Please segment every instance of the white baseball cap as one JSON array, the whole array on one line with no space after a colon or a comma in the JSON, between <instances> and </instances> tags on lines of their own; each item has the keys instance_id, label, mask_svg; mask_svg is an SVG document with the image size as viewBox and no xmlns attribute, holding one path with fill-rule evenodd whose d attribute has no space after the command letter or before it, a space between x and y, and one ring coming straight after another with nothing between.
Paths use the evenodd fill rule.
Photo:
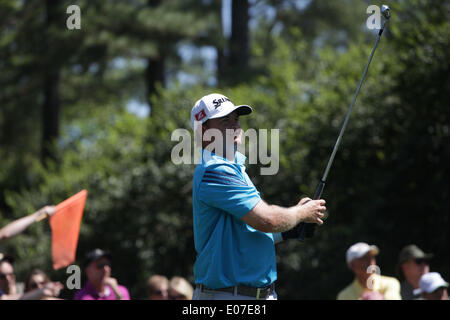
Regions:
<instances>
[{"instance_id":1,"label":"white baseball cap","mask_svg":"<svg viewBox=\"0 0 450 320\"><path fill-rule=\"evenodd\" d=\"M230 99L225 96L221 94L216 93L212 93L203 97L197 101L192 109L190 118L191 122L191 127L194 128L194 122L197 121L205 122L209 119L219 118L227 115L236 110L239 115L247 115L252 112L252 108L247 105L240 105L236 106L232 103Z\"/></svg>"},{"instance_id":2,"label":"white baseball cap","mask_svg":"<svg viewBox=\"0 0 450 320\"><path fill-rule=\"evenodd\" d=\"M417 295L417 294L421 294L422 292L431 293L435 291L437 289L443 287L448 287L449 285L442 277L439 273L435 272L429 272L421 276L419 283L419 288L413 290L413 293Z\"/></svg>"},{"instance_id":3,"label":"white baseball cap","mask_svg":"<svg viewBox=\"0 0 450 320\"><path fill-rule=\"evenodd\" d=\"M351 264L349 263L354 260L362 257L368 253L369 252L371 252L374 256L378 254L379 250L377 246L368 244L363 242L358 242L350 247L347 251L346 254L346 258L347 264Z\"/></svg>"}]
</instances>

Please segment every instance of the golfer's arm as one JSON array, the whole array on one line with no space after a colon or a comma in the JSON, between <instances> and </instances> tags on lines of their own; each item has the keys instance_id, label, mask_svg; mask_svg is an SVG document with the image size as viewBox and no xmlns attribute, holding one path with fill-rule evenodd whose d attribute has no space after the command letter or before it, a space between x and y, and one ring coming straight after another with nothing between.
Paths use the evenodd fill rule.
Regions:
<instances>
[{"instance_id":1,"label":"golfer's arm","mask_svg":"<svg viewBox=\"0 0 450 320\"><path fill-rule=\"evenodd\" d=\"M277 233L289 230L296 226L298 223L302 221L302 211L300 207L294 207L286 208L274 205L269 205L261 199L256 206L251 211L241 218L247 224L260 231L270 233Z\"/></svg>"}]
</instances>

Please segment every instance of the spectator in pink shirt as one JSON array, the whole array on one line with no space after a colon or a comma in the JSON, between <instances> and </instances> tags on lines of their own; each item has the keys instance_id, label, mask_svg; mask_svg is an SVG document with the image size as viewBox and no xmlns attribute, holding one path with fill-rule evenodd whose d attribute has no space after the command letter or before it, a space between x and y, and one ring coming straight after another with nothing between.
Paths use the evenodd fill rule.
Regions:
<instances>
[{"instance_id":1,"label":"spectator in pink shirt","mask_svg":"<svg viewBox=\"0 0 450 320\"><path fill-rule=\"evenodd\" d=\"M74 297L75 300L130 300L130 296L126 287L119 285L116 279L111 277L111 262L112 258L110 254L100 249L96 249L88 253L84 266L88 280L84 288L83 288L76 293Z\"/></svg>"}]
</instances>

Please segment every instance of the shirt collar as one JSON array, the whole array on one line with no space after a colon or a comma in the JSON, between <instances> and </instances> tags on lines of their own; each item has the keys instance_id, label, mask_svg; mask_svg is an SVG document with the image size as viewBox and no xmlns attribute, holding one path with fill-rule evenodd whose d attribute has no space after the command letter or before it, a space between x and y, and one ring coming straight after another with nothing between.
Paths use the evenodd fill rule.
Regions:
<instances>
[{"instance_id":1,"label":"shirt collar","mask_svg":"<svg viewBox=\"0 0 450 320\"><path fill-rule=\"evenodd\" d=\"M237 151L236 151L235 155L235 159L236 163L241 164L239 165L244 165L246 160L246 156L241 153Z\"/></svg>"},{"instance_id":2,"label":"shirt collar","mask_svg":"<svg viewBox=\"0 0 450 320\"><path fill-rule=\"evenodd\" d=\"M203 159L210 157L212 158L213 157L218 158L224 161L230 162L229 160L208 150L204 149L202 149L203 153L206 153L206 158L202 153ZM236 151L235 154L235 163L239 164L240 165L244 165L247 158L246 157L246 156L238 151Z\"/></svg>"}]
</instances>

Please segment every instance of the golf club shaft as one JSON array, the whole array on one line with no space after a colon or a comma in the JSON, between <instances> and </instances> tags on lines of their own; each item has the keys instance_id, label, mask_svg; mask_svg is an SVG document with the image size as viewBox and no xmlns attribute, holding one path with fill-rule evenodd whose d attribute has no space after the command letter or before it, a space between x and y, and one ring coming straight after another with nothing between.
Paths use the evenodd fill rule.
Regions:
<instances>
[{"instance_id":1,"label":"golf club shaft","mask_svg":"<svg viewBox=\"0 0 450 320\"><path fill-rule=\"evenodd\" d=\"M376 42L364 71L363 75L360 81L352 101L348 111L336 142L326 168L322 177L321 182L325 183L332 164L334 160L337 151L341 143L343 135L347 126L353 107L355 103L360 90L362 86L363 81L367 73L370 63L372 59L377 46L381 36L378 36ZM319 196L320 197L321 193Z\"/></svg>"},{"instance_id":2,"label":"golf club shaft","mask_svg":"<svg viewBox=\"0 0 450 320\"><path fill-rule=\"evenodd\" d=\"M382 34L386 25L386 21L378 33L375 43L367 64L366 65L362 76L353 98L341 129L337 140L335 144L331 155L321 180L318 184L314 195L313 200L317 200L321 198L325 185L326 180L337 151L339 147L354 105L367 73L370 64L374 55L376 49L380 40ZM303 240L306 238L310 238L314 235L316 224L306 223L300 223L300 234L298 240Z\"/></svg>"}]
</instances>

